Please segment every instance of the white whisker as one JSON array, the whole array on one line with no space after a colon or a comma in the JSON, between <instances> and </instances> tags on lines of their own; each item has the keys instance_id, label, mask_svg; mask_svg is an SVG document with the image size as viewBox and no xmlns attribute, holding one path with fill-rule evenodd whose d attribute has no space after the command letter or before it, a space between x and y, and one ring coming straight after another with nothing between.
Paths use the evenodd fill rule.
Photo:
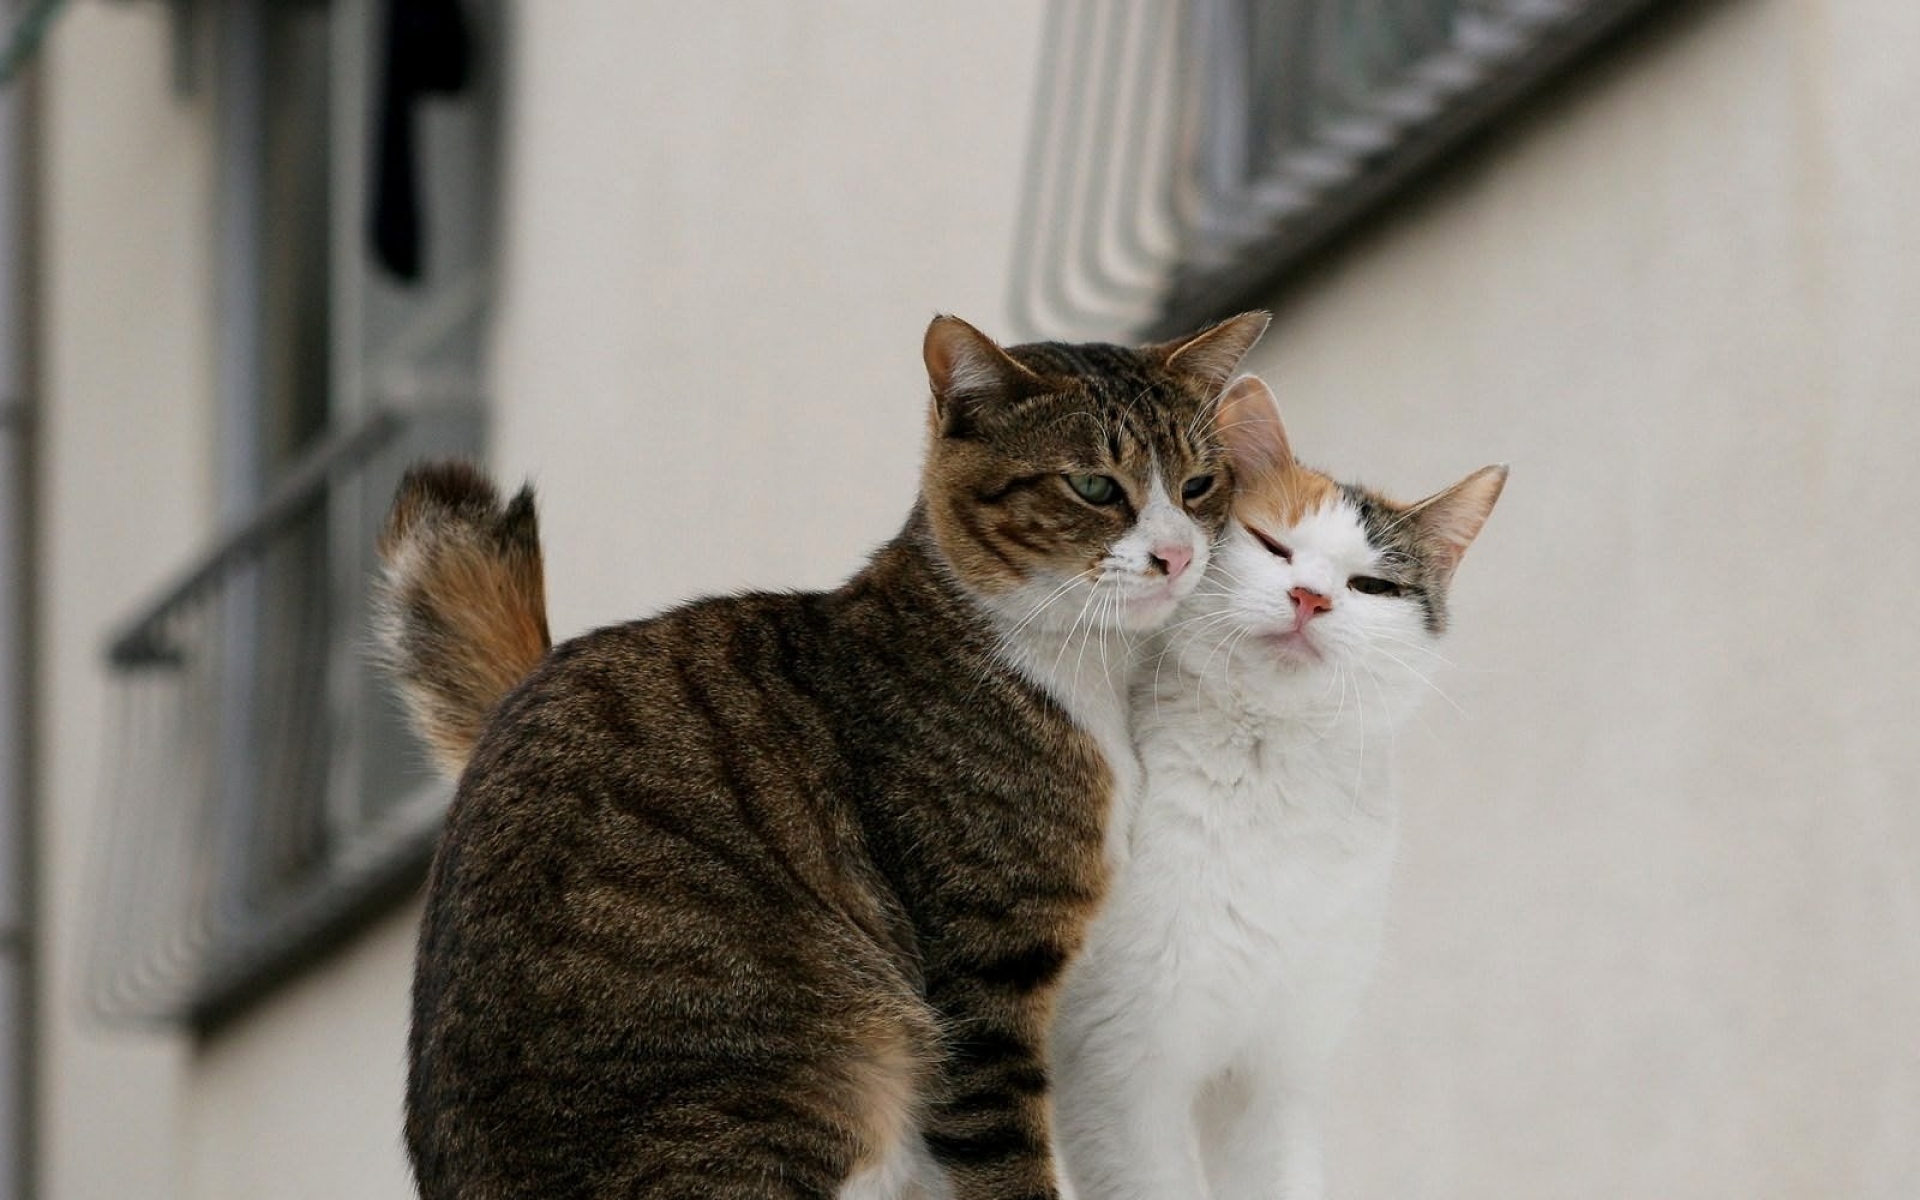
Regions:
<instances>
[{"instance_id":1,"label":"white whisker","mask_svg":"<svg viewBox=\"0 0 1920 1200\"><path fill-rule=\"evenodd\" d=\"M1375 652L1399 666L1433 691L1463 716L1471 715L1428 676L1388 651L1376 648Z\"/></svg>"}]
</instances>

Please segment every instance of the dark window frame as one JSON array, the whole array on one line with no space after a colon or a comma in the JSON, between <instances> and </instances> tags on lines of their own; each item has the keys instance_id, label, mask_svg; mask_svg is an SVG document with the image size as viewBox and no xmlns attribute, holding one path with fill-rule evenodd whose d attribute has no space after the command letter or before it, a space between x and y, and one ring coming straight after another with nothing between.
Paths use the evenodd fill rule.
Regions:
<instances>
[{"instance_id":1,"label":"dark window frame","mask_svg":"<svg viewBox=\"0 0 1920 1200\"><path fill-rule=\"evenodd\" d=\"M464 94L420 102L409 112L427 253L418 279L401 279L375 262L369 235L385 40L378 0L236 0L198 14L193 32L211 52L220 178L218 405L223 532L119 627L106 649L116 700L94 865L85 997L94 1014L110 1020L213 1026L317 960L416 889L429 861L450 793L404 728L398 703L372 660L370 599L376 531L403 467L418 456L478 453L485 417L481 381L490 304L501 107L498 0L462 0L478 52ZM321 238L324 252L289 255L288 237ZM307 98L286 93L304 67ZM275 62L290 44L303 63Z\"/></svg>"},{"instance_id":2,"label":"dark window frame","mask_svg":"<svg viewBox=\"0 0 1920 1200\"><path fill-rule=\"evenodd\" d=\"M1397 195L1469 137L1506 113L1659 0L1188 0L1175 6L1150 0L1053 0L1042 43L1036 105L1016 235L1012 308L1022 333L1050 337L1167 337L1246 308L1262 306L1310 256Z\"/></svg>"}]
</instances>

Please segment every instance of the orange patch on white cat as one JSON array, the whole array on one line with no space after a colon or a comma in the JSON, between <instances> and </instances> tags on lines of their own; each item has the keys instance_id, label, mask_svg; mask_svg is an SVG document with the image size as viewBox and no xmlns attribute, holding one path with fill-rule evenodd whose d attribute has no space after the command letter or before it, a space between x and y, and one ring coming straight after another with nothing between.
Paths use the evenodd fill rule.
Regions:
<instances>
[{"instance_id":1,"label":"orange patch on white cat","mask_svg":"<svg viewBox=\"0 0 1920 1200\"><path fill-rule=\"evenodd\" d=\"M1219 429L1233 459L1238 483L1234 511L1242 522L1268 531L1292 526L1307 515L1335 502L1341 493L1335 480L1300 465L1293 455L1274 395L1265 383L1256 376L1244 375L1234 380L1221 396Z\"/></svg>"},{"instance_id":2,"label":"orange patch on white cat","mask_svg":"<svg viewBox=\"0 0 1920 1200\"><path fill-rule=\"evenodd\" d=\"M1235 515L1245 524L1270 532L1295 526L1308 515L1337 502L1341 494L1338 484L1328 477L1294 463L1276 468L1270 468L1255 477L1241 479L1234 507Z\"/></svg>"}]
</instances>

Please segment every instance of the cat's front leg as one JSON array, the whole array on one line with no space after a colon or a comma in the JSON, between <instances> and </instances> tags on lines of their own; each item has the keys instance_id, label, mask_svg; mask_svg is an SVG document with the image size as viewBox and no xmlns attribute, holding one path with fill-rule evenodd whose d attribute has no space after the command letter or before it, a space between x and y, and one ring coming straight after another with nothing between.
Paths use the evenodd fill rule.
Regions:
<instances>
[{"instance_id":1,"label":"cat's front leg","mask_svg":"<svg viewBox=\"0 0 1920 1200\"><path fill-rule=\"evenodd\" d=\"M925 1146L949 1184L954 1200L1059 1200L1053 1165L1049 1084L1044 1057L1047 1008L1032 991L987 985L975 978L941 988L929 987L929 995L950 1030L943 1072L930 1097L924 1127Z\"/></svg>"},{"instance_id":2,"label":"cat's front leg","mask_svg":"<svg viewBox=\"0 0 1920 1200\"><path fill-rule=\"evenodd\" d=\"M1063 1155L1075 1200L1209 1200L1210 1194L1191 1128L1191 1107L1183 1093L1149 1092L1134 1089L1114 1092L1111 1104L1098 1104L1083 1096L1063 1097L1062 1103L1075 1105L1073 1147Z\"/></svg>"},{"instance_id":3,"label":"cat's front leg","mask_svg":"<svg viewBox=\"0 0 1920 1200\"><path fill-rule=\"evenodd\" d=\"M1320 1101L1317 1092L1271 1085L1255 1087L1244 1107L1228 1120L1206 1151L1206 1167L1218 1200L1323 1200L1324 1188L1319 1117Z\"/></svg>"},{"instance_id":4,"label":"cat's front leg","mask_svg":"<svg viewBox=\"0 0 1920 1200\"><path fill-rule=\"evenodd\" d=\"M1183 1060L1174 1048L1156 1046L1151 1036L1113 1017L1084 1025L1068 1020L1056 1032L1068 1042L1057 1055L1058 1139L1075 1200L1207 1200L1210 1196L1195 1135L1193 1114L1195 1086L1188 1072L1175 1066Z\"/></svg>"}]
</instances>

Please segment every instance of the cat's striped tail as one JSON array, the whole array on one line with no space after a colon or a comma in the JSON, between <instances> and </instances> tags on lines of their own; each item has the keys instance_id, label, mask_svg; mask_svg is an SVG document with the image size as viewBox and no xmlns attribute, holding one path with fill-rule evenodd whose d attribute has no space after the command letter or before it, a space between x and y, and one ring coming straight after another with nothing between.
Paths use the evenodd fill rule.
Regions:
<instances>
[{"instance_id":1,"label":"cat's striped tail","mask_svg":"<svg viewBox=\"0 0 1920 1200\"><path fill-rule=\"evenodd\" d=\"M551 644L546 615L542 559L531 488L524 488L503 506L496 486L471 463L448 461L417 463L405 473L377 545L386 569L375 595L378 640L386 666L400 685L414 724L444 774L458 777L493 707L539 663Z\"/></svg>"}]
</instances>

